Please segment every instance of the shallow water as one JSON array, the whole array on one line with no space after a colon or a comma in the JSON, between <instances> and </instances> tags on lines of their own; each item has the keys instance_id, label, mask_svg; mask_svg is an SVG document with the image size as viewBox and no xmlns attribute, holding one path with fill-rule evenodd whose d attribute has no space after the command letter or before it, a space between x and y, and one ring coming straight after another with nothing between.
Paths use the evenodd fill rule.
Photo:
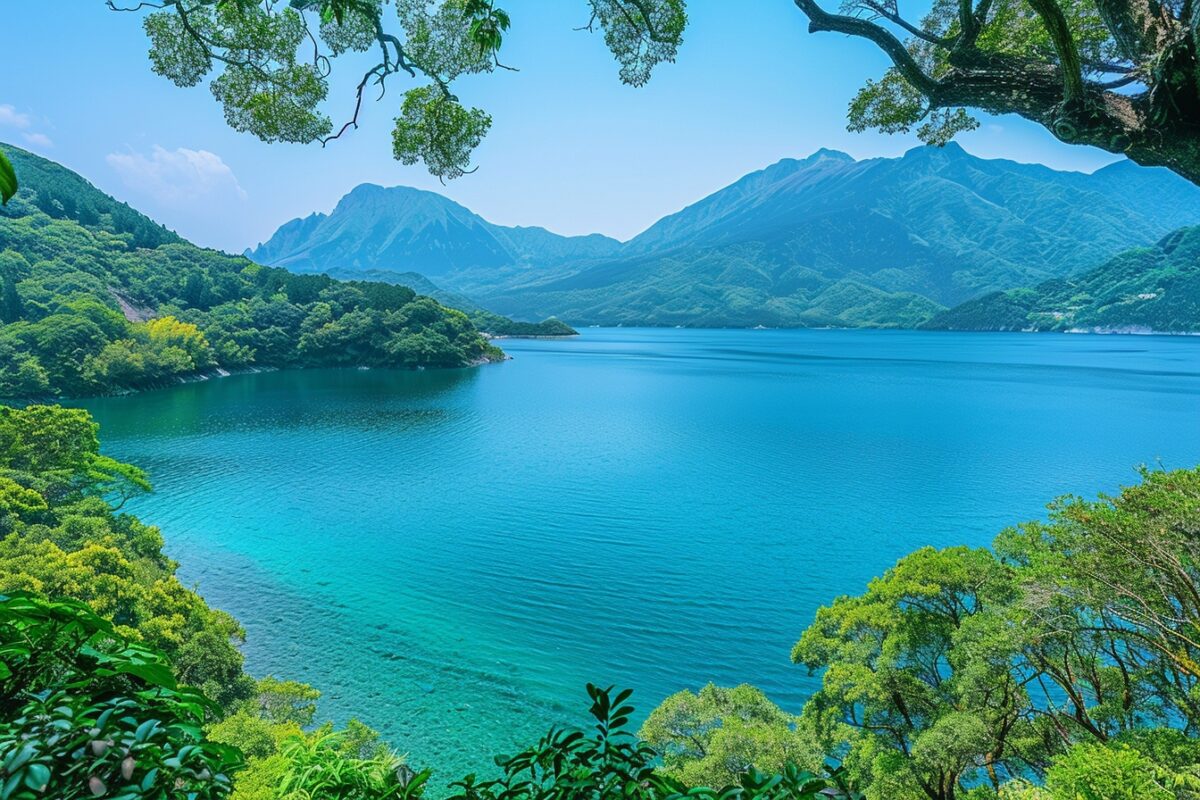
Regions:
<instances>
[{"instance_id":1,"label":"shallow water","mask_svg":"<svg viewBox=\"0 0 1200 800\"><path fill-rule=\"evenodd\" d=\"M922 545L985 544L1007 524L1042 516L1045 502L1065 492L1092 495L1136 480L1135 466L1160 459L1169 468L1200 464L1200 342L1194 338L892 332L592 329L571 340L501 342L514 360L473 370L412 372L333 370L246 375L87 404L100 422L106 452L149 469L158 491L129 504L132 511L161 527L183 578L245 624L249 669L309 681L323 690L322 713L339 721L354 714L380 730L418 765L436 764L441 778L488 767L491 755L528 741L552 723L583 722L585 681L633 686L642 713L680 688L752 681L787 708L798 710L815 681L788 660L791 647L819 605L862 586L904 554Z\"/></svg>"}]
</instances>

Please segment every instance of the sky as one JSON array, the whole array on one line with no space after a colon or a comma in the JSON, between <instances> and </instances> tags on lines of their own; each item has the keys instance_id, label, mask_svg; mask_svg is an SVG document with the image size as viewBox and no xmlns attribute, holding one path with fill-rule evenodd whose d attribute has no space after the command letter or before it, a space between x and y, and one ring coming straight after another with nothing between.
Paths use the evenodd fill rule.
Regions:
<instances>
[{"instance_id":1,"label":"sky","mask_svg":"<svg viewBox=\"0 0 1200 800\"><path fill-rule=\"evenodd\" d=\"M6 67L0 72L0 138L60 162L104 190L201 245L237 252L266 239L287 220L331 210L340 197L362 182L413 186L440 192L497 224L542 226L563 234L605 233L623 240L747 173L788 157L804 157L825 146L859 158L898 156L918 143L914 136L847 132L846 105L865 80L883 74L886 58L871 44L830 33L808 34L805 19L790 0L690 0L688 30L676 63L660 65L648 86L633 89L618 82L616 64L599 35L574 30L588 21L585 0L504 0L513 19L501 57L520 71L473 76L455 85L459 98L492 114L492 130L475 155L477 172L442 185L419 165L405 166L392 159L390 133L404 89L417 85L402 75L393 76L384 100L366 104L359 129L328 145L267 144L229 128L206 86L182 90L150 71L140 14L112 12L99 0L60 0L5 6ZM1061 144L1043 129L1014 116L984 117L980 128L957 139L970 153L1089 172L1117 159L1097 149ZM360 65L336 63L327 109L337 125L350 115Z\"/></svg>"}]
</instances>

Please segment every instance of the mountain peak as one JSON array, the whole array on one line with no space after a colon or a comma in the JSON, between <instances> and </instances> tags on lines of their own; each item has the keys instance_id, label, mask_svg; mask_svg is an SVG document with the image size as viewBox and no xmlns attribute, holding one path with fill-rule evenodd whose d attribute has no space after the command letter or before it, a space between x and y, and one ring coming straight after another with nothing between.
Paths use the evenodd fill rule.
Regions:
<instances>
[{"instance_id":1,"label":"mountain peak","mask_svg":"<svg viewBox=\"0 0 1200 800\"><path fill-rule=\"evenodd\" d=\"M936 156L940 155L949 158L974 158L963 149L961 145L953 140L943 145L919 145L910 149L904 153L903 158L907 159Z\"/></svg>"},{"instance_id":2,"label":"mountain peak","mask_svg":"<svg viewBox=\"0 0 1200 800\"><path fill-rule=\"evenodd\" d=\"M847 162L855 162L854 158L845 152L833 149L822 147L806 158L804 162L811 163L826 159Z\"/></svg>"}]
</instances>

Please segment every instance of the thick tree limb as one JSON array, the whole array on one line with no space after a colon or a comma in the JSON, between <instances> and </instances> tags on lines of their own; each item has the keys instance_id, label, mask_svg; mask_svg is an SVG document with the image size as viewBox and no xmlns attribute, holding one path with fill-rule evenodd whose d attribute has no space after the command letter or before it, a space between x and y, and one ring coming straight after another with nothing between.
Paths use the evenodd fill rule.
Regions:
<instances>
[{"instance_id":1,"label":"thick tree limb","mask_svg":"<svg viewBox=\"0 0 1200 800\"><path fill-rule=\"evenodd\" d=\"M1079 52L1062 9L1055 0L1028 0L1031 6L1039 16L1050 36L1059 60L1059 65L1062 73L1064 97L1066 103L1076 103L1083 99L1083 83L1082 70Z\"/></svg>"},{"instance_id":2,"label":"thick tree limb","mask_svg":"<svg viewBox=\"0 0 1200 800\"><path fill-rule=\"evenodd\" d=\"M1168 40L1175 25L1169 14L1157 0L1096 0L1097 9L1105 25L1113 36L1122 55L1136 64L1144 62L1148 56L1160 49Z\"/></svg>"},{"instance_id":3,"label":"thick tree limb","mask_svg":"<svg viewBox=\"0 0 1200 800\"><path fill-rule=\"evenodd\" d=\"M1084 82L1084 94L1077 103L1065 104L1061 71L1053 65L973 51L970 57L957 58L951 70L938 81L929 99L933 107L972 107L996 114L1014 113L1042 125L1063 142L1096 146L1109 152L1120 153L1145 166L1163 166L1200 185L1200 130L1190 120L1177 120L1164 125L1151 123L1149 94L1128 95L1106 90L1099 84Z\"/></svg>"},{"instance_id":4,"label":"thick tree limb","mask_svg":"<svg viewBox=\"0 0 1200 800\"><path fill-rule=\"evenodd\" d=\"M922 70L903 43L891 33L877 24L855 17L827 12L813 0L794 0L795 4L810 19L809 32L832 31L863 38L873 42L889 56L896 68L910 84L923 93L930 94L936 90L936 82Z\"/></svg>"}]
</instances>

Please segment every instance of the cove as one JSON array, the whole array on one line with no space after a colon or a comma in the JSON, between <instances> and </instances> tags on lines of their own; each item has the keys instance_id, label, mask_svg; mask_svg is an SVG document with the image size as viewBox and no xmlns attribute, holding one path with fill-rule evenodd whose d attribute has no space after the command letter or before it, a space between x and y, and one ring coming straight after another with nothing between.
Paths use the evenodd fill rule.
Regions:
<instances>
[{"instance_id":1,"label":"cove","mask_svg":"<svg viewBox=\"0 0 1200 800\"><path fill-rule=\"evenodd\" d=\"M324 691L320 714L339 721L354 715L378 729L416 765L436 765L435 782L489 767L491 755L530 741L550 725L583 722L585 681L631 686L643 715L669 693L707 683L754 683L795 712L819 680L789 662L789 650L820 605L863 586L905 554L921 546L986 545L1003 526L1045 515L1044 503L1065 492L1091 496L1134 481L1138 463L1183 467L1200 463L1200 344L1193 338L843 331L588 329L576 340L504 340L512 361L475 370L413 372L332 370L251 374L82 404L99 420L105 452L148 469L157 489L126 508L161 528L183 579L244 623L248 670L307 681Z\"/></svg>"}]
</instances>

